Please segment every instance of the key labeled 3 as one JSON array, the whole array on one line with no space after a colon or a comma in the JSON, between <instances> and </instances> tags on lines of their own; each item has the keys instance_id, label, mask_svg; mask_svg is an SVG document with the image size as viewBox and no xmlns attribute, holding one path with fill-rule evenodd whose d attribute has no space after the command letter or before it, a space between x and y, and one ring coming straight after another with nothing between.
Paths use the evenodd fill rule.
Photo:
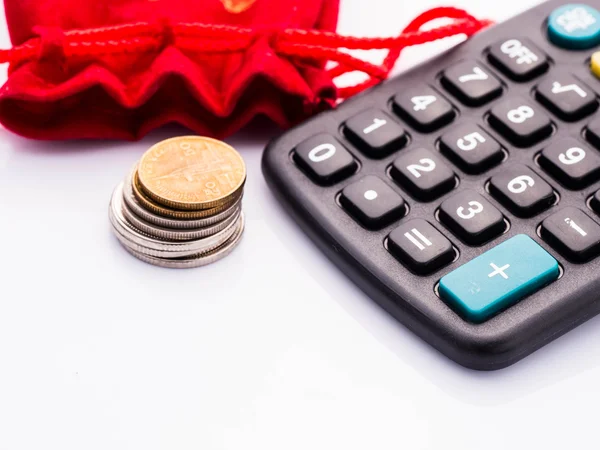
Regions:
<instances>
[{"instance_id":1,"label":"key labeled 3","mask_svg":"<svg viewBox=\"0 0 600 450\"><path fill-rule=\"evenodd\" d=\"M451 230L466 243L472 245L480 245L491 240L505 231L506 227L503 214L486 199L475 191L469 190L465 190L444 201L440 207L439 212L439 218L441 222Z\"/></svg>"}]
</instances>

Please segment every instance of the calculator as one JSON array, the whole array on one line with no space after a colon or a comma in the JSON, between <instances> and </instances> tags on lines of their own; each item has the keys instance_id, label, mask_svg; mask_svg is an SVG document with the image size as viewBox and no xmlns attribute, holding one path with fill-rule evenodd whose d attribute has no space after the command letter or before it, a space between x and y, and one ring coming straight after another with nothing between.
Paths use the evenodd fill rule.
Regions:
<instances>
[{"instance_id":1,"label":"calculator","mask_svg":"<svg viewBox=\"0 0 600 450\"><path fill-rule=\"evenodd\" d=\"M493 370L508 367L600 312L600 116L598 100L600 85L600 0L581 5L552 0L487 30L438 57L377 86L304 123L270 143L263 156L263 172L272 191L303 229L344 273L396 319L455 362L472 369Z\"/></svg>"}]
</instances>

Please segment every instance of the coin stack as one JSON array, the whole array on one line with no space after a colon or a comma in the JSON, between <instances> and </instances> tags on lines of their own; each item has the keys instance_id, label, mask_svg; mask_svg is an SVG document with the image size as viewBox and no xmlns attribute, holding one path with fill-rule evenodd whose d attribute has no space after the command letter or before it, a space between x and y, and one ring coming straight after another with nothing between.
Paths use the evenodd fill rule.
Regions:
<instances>
[{"instance_id":1,"label":"coin stack","mask_svg":"<svg viewBox=\"0 0 600 450\"><path fill-rule=\"evenodd\" d=\"M174 138L156 144L147 151L125 180L114 190L109 209L109 217L116 237L128 252L141 260L161 267L178 268L190 268L203 266L221 259L230 253L240 241L244 228L244 217L241 206L246 174L244 161L236 150L221 141L208 138L191 136Z\"/></svg>"}]
</instances>

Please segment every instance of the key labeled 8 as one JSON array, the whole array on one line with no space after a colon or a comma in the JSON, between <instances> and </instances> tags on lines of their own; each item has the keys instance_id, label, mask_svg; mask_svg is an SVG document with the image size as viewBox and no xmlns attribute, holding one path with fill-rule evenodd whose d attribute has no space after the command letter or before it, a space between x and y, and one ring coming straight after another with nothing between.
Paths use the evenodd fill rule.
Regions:
<instances>
[{"instance_id":1,"label":"key labeled 8","mask_svg":"<svg viewBox=\"0 0 600 450\"><path fill-rule=\"evenodd\" d=\"M519 124L524 123L528 119L532 118L535 114L533 109L529 106L523 105L511 110L507 112L507 117L512 123Z\"/></svg>"}]
</instances>

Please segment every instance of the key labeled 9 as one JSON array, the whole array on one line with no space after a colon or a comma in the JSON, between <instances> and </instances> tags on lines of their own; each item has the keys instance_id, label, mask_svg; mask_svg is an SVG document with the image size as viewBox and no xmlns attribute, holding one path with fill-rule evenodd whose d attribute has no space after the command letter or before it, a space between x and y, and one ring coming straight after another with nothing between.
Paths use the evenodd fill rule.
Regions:
<instances>
[{"instance_id":1,"label":"key labeled 9","mask_svg":"<svg viewBox=\"0 0 600 450\"><path fill-rule=\"evenodd\" d=\"M574 138L570 137L555 141L541 152L538 159L539 165L564 185L571 189L581 189L586 187L595 182L600 174L600 154L596 151Z\"/></svg>"}]
</instances>

